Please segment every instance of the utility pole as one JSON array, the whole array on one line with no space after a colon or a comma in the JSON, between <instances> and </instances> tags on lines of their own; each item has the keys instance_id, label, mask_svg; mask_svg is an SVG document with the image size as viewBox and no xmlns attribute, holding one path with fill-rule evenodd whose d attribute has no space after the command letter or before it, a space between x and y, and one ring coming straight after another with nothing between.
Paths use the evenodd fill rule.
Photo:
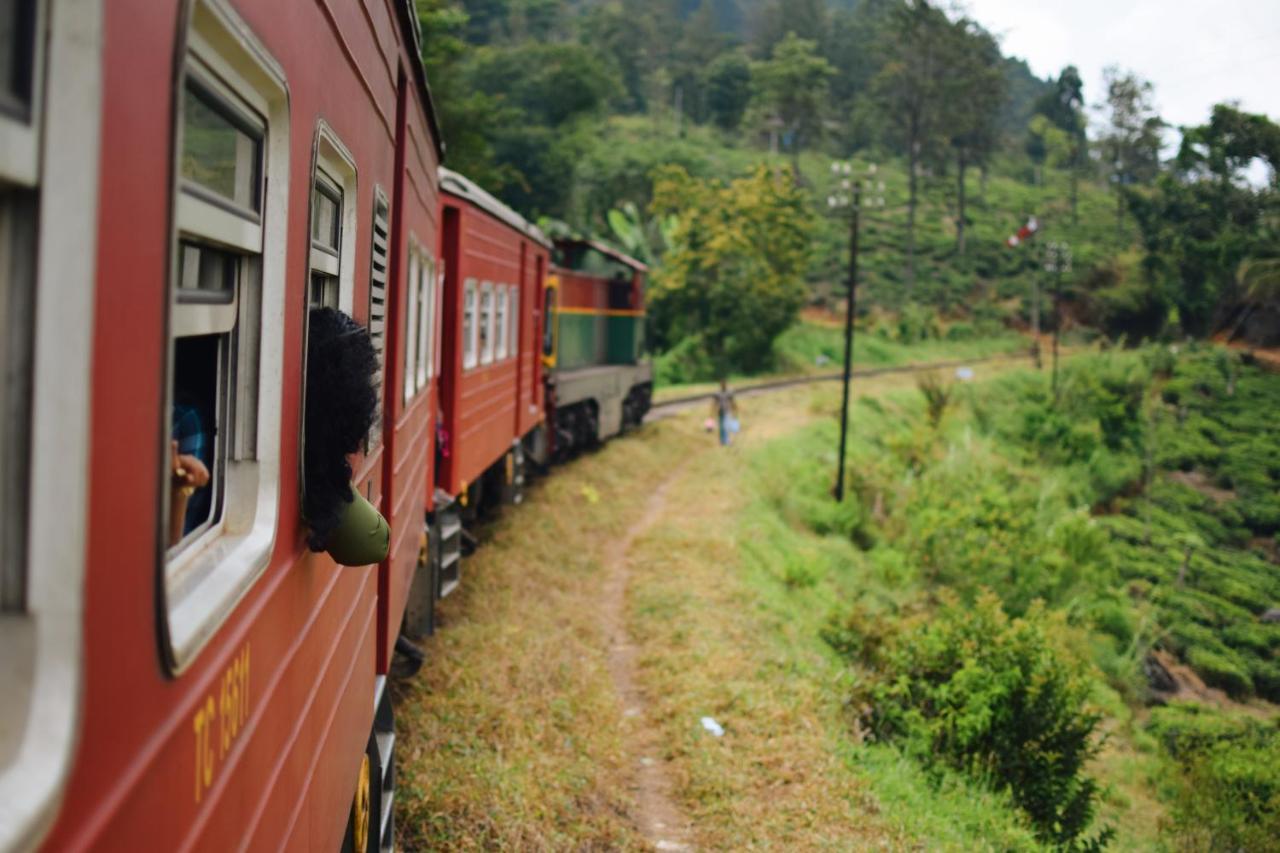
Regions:
<instances>
[{"instance_id":1,"label":"utility pole","mask_svg":"<svg viewBox=\"0 0 1280 853\"><path fill-rule=\"evenodd\" d=\"M835 496L837 502L843 502L845 490L845 469L854 333L854 325L856 305L857 267L858 260L860 225L860 211L862 188L861 181L856 181L853 187L848 284L845 331L845 347L840 438Z\"/></svg>"},{"instance_id":2,"label":"utility pole","mask_svg":"<svg viewBox=\"0 0 1280 853\"><path fill-rule=\"evenodd\" d=\"M848 440L849 417L856 311L856 296L862 203L862 180L851 180L853 169L851 162L832 162L832 172L839 180L838 188L827 200L829 208L835 211L850 207L850 244L845 329L845 345L838 468L834 496L838 502L842 502L845 494L845 464ZM877 193L870 205L884 208L884 182L872 189ZM868 167L868 175L874 177L878 168L874 163Z\"/></svg>"}]
</instances>

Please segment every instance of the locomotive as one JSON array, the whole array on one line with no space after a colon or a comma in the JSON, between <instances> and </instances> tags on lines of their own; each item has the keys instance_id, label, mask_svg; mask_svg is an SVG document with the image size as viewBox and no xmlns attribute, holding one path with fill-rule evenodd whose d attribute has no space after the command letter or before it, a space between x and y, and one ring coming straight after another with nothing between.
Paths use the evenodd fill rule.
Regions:
<instances>
[{"instance_id":1,"label":"locomotive","mask_svg":"<svg viewBox=\"0 0 1280 853\"><path fill-rule=\"evenodd\" d=\"M465 531L488 507L520 501L530 472L639 423L648 407L652 374L643 356L645 267L602 244L552 240L465 177L441 168L445 150L426 76L414 3L394 0L13 0L0 14L0 290L0 664L9 678L0 696L0 849L390 849L394 846L395 722L388 681L397 647L433 631L435 604L461 584ZM377 419L349 460L353 493L386 518L386 558L374 566L346 567L308 541L306 448L324 414L307 405L311 320L319 310L338 310L364 327L376 358ZM197 489L176 478L198 460L208 479Z\"/></svg>"}]
</instances>

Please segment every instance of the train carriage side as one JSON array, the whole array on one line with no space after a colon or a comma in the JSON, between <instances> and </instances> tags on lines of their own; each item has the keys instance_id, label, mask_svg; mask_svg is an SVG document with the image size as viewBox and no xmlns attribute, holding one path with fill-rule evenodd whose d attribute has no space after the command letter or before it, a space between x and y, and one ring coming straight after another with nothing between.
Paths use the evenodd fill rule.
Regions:
<instances>
[{"instance_id":1,"label":"train carriage side","mask_svg":"<svg viewBox=\"0 0 1280 853\"><path fill-rule=\"evenodd\" d=\"M561 459L581 448L593 445L641 423L650 406L652 387L652 365L644 358L645 291L646 265L597 241L564 239L556 241L555 259L547 285L548 332L543 343L546 372L548 422L555 428L548 430L553 455Z\"/></svg>"},{"instance_id":2,"label":"train carriage side","mask_svg":"<svg viewBox=\"0 0 1280 853\"><path fill-rule=\"evenodd\" d=\"M448 444L440 460L436 485L470 505L495 496L486 475L499 474L500 486L511 485L523 439L542 422L541 366L536 359L542 282L539 276L546 268L551 245L528 223L464 177L442 169L442 254L446 266L444 322L445 371L441 387L442 417Z\"/></svg>"},{"instance_id":3,"label":"train carriage side","mask_svg":"<svg viewBox=\"0 0 1280 853\"><path fill-rule=\"evenodd\" d=\"M402 0L338 3L303 0L20 0L5 7L23 66L18 111L0 110L0 320L8 333L25 328L14 370L31 385L29 409L6 397L0 445L3 569L0 575L0 664L15 675L0 704L0 849L335 849L362 816L373 848L391 843L386 758L372 734L388 718L384 675L420 547L434 404L431 319L409 309L430 303L437 214L438 137L420 63L412 5ZM300 508L307 318L312 305L337 306L368 326L382 357L383 417L354 463L356 487L388 516L393 552L382 567L344 568L308 549ZM210 484L173 513L172 445L182 423L209 464Z\"/></svg>"}]
</instances>

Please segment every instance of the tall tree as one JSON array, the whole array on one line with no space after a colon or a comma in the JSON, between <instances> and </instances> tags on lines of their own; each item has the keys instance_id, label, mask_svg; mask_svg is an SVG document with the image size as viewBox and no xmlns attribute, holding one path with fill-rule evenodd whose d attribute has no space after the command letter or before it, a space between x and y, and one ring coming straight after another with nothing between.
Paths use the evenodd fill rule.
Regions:
<instances>
[{"instance_id":1,"label":"tall tree","mask_svg":"<svg viewBox=\"0 0 1280 853\"><path fill-rule=\"evenodd\" d=\"M800 168L800 154L803 148L822 134L822 115L827 107L829 81L834 72L833 68L817 51L817 44L790 33L775 46L770 60L754 64L752 72L757 97L765 114L779 122L786 135L793 162L794 177L798 181L802 179Z\"/></svg>"},{"instance_id":2,"label":"tall tree","mask_svg":"<svg viewBox=\"0 0 1280 853\"><path fill-rule=\"evenodd\" d=\"M1076 66L1067 66L1061 72L1052 91L1047 93L1036 102L1036 113L1045 117L1052 125L1064 134L1067 144L1067 155L1063 164L1069 173L1072 222L1076 223L1078 216L1078 188L1080 176L1087 162L1088 145L1087 134L1087 122L1084 112L1083 82Z\"/></svg>"},{"instance_id":3,"label":"tall tree","mask_svg":"<svg viewBox=\"0 0 1280 853\"><path fill-rule=\"evenodd\" d=\"M915 222L919 197L919 180L922 161L943 141L944 114L951 89L947 81L947 54L952 25L944 13L926 0L907 0L889 15L886 62L873 81L873 93L883 121L893 141L905 151L908 162L908 205L907 218L906 287L909 293L914 287L916 242Z\"/></svg>"},{"instance_id":4,"label":"tall tree","mask_svg":"<svg viewBox=\"0 0 1280 853\"><path fill-rule=\"evenodd\" d=\"M709 116L716 125L724 130L734 130L740 125L751 96L752 79L750 62L741 50L725 52L715 59L707 69L707 105Z\"/></svg>"},{"instance_id":5,"label":"tall tree","mask_svg":"<svg viewBox=\"0 0 1280 853\"><path fill-rule=\"evenodd\" d=\"M1105 113L1107 124L1100 141L1106 168L1116 196L1116 218L1117 240L1123 240L1123 220L1125 208L1125 189L1133 185L1151 182L1159 172L1159 155L1163 122L1156 113L1153 102L1153 84L1131 73L1112 66L1105 69L1106 102L1100 107Z\"/></svg>"},{"instance_id":6,"label":"tall tree","mask_svg":"<svg viewBox=\"0 0 1280 853\"><path fill-rule=\"evenodd\" d=\"M999 144L999 118L1006 96L1005 79L999 45L991 34L971 20L962 18L952 26L948 62L950 68L948 88L951 93L946 102L947 108L944 118L956 164L957 189L956 250L958 255L965 254L967 217L966 173L971 166L985 166Z\"/></svg>"}]
</instances>

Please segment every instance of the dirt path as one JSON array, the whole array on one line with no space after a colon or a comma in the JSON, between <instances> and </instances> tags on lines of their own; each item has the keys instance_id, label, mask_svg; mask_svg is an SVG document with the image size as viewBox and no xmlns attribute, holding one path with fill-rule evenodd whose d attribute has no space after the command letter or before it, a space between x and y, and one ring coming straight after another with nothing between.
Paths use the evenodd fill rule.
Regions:
<instances>
[{"instance_id":1,"label":"dirt path","mask_svg":"<svg viewBox=\"0 0 1280 853\"><path fill-rule=\"evenodd\" d=\"M622 704L626 727L624 738L632 773L630 787L636 803L635 821L639 830L654 849L662 851L690 850L691 823L673 801L671 782L662 755L659 730L649 715L646 698L636 684L636 666L637 648L627 631L625 609L627 588L631 572L629 553L633 543L654 525L665 509L668 493L680 474L677 469L652 494L641 517L609 549L604 558L605 578L600 614L600 623L608 643L607 666L616 692Z\"/></svg>"}]
</instances>

